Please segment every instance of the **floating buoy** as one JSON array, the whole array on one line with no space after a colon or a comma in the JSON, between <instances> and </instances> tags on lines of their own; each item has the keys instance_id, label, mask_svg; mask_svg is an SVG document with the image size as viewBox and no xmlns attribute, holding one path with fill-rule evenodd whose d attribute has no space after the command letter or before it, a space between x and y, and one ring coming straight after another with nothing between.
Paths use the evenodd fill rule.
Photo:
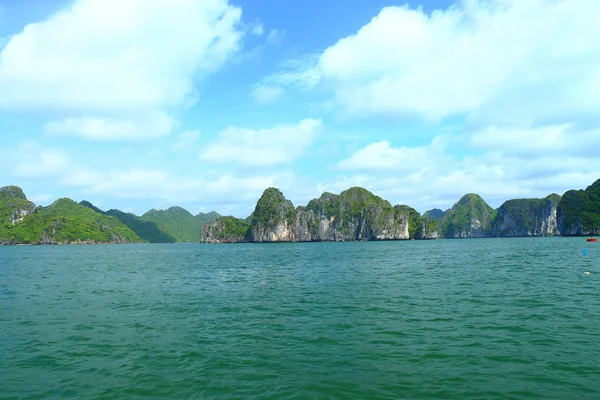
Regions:
<instances>
[{"instance_id":1,"label":"floating buoy","mask_svg":"<svg viewBox=\"0 0 600 400\"><path fill-rule=\"evenodd\" d=\"M583 273L586 275L590 275L590 272L586 271Z\"/></svg>"}]
</instances>

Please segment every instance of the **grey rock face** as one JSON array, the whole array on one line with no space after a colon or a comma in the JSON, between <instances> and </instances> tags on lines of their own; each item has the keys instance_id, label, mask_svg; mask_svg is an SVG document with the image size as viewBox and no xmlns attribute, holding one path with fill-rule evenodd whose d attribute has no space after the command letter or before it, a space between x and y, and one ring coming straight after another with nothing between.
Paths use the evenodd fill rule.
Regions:
<instances>
[{"instance_id":1,"label":"grey rock face","mask_svg":"<svg viewBox=\"0 0 600 400\"><path fill-rule=\"evenodd\" d=\"M557 209L559 197L552 198L550 197L543 199L526 199L510 200L504 203L498 210L498 214L492 228L492 236L499 237L551 236L559 235L557 215Z\"/></svg>"},{"instance_id":2,"label":"grey rock face","mask_svg":"<svg viewBox=\"0 0 600 400\"><path fill-rule=\"evenodd\" d=\"M291 201L287 200L279 190L274 188L268 188L259 200L253 214L249 239L252 242L292 242L297 241L294 228L297 220L297 213Z\"/></svg>"},{"instance_id":3,"label":"grey rock face","mask_svg":"<svg viewBox=\"0 0 600 400\"><path fill-rule=\"evenodd\" d=\"M395 208L388 202L361 188L353 188L339 194L324 193L320 198L312 200L306 207L294 208L293 204L277 189L269 188L263 194L250 218L250 229L247 237L228 238L229 241L271 242L355 241L386 240L402 240L409 239L409 213L401 208ZM225 227L214 221L205 225L201 235L201 243L223 243L222 237Z\"/></svg>"},{"instance_id":4,"label":"grey rock face","mask_svg":"<svg viewBox=\"0 0 600 400\"><path fill-rule=\"evenodd\" d=\"M215 220L208 222L204 225L200 234L200 243L238 243L248 241L248 237L250 225L247 221L231 217L220 217Z\"/></svg>"},{"instance_id":5,"label":"grey rock face","mask_svg":"<svg viewBox=\"0 0 600 400\"><path fill-rule=\"evenodd\" d=\"M432 219L426 218L422 218L420 222L420 226L415 239L428 240L438 239L442 238L440 227L437 221Z\"/></svg>"}]
</instances>

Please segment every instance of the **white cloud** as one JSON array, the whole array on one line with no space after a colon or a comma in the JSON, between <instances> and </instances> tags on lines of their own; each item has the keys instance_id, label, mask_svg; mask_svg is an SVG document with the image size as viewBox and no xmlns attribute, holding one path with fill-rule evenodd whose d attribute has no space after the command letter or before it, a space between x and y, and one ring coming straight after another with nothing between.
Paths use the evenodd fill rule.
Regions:
<instances>
[{"instance_id":1,"label":"white cloud","mask_svg":"<svg viewBox=\"0 0 600 400\"><path fill-rule=\"evenodd\" d=\"M251 34L255 35L256 36L262 36L264 32L264 28L262 23L258 20L257 20L250 30Z\"/></svg>"},{"instance_id":2,"label":"white cloud","mask_svg":"<svg viewBox=\"0 0 600 400\"><path fill-rule=\"evenodd\" d=\"M423 211L429 208L449 208L464 194L474 192L479 194L495 208L509 198L542 197L554 192L561 194L570 189L584 188L600 177L600 155L596 149L600 148L600 131L577 131L560 125L523 130L502 130L495 128L463 136L459 154L455 153L451 147L456 144L444 136L435 138L429 145L395 147L387 141L373 143L356 151L349 157L339 162L337 166L348 174L320 184L322 190L339 191L354 185L362 185L394 203L408 204ZM477 150L478 155L468 155L473 149Z\"/></svg>"},{"instance_id":3,"label":"white cloud","mask_svg":"<svg viewBox=\"0 0 600 400\"><path fill-rule=\"evenodd\" d=\"M309 88L319 84L334 91L336 104L351 115L420 116L434 120L450 116L467 116L479 124L552 124L591 115L598 118L597 106L600 102L600 31L597 20L600 9L600 2L593 0L468 0L427 15L421 8L411 9L408 5L385 8L355 34L341 39L313 60L309 56L300 68L283 68L282 72L266 78L266 81Z\"/></svg>"},{"instance_id":4,"label":"white cloud","mask_svg":"<svg viewBox=\"0 0 600 400\"><path fill-rule=\"evenodd\" d=\"M197 139L200 135L200 130L189 130L182 133L173 144L172 149L178 151L186 151L192 150L196 147L196 143Z\"/></svg>"},{"instance_id":5,"label":"white cloud","mask_svg":"<svg viewBox=\"0 0 600 400\"><path fill-rule=\"evenodd\" d=\"M316 65L320 55L319 53L310 53L301 57L290 59L281 64L281 71L268 76L262 79L259 85L266 86L271 86L282 87L286 86L295 88L301 90L308 90L314 88L319 82L321 78L321 74Z\"/></svg>"},{"instance_id":6,"label":"white cloud","mask_svg":"<svg viewBox=\"0 0 600 400\"><path fill-rule=\"evenodd\" d=\"M90 167L89 163L47 147L35 142L28 142L22 144L12 151L13 156L0 158L3 169L11 165L11 177L24 181L31 180L42 180L44 184L58 187L55 192L64 194L67 187L69 193L80 193L74 200L93 198L96 205L106 204L106 208L112 208L121 200L130 200L136 202L160 202L168 206L180 204L202 204L206 209L231 212L238 216L248 216L265 188L273 186L288 190L294 189L297 179L292 171L279 169L271 172L250 173L246 171L236 172L220 170L204 170L200 172L183 173L179 170L166 167L160 169L140 165L120 168L109 161L101 168ZM31 197L34 201L46 204L52 199L63 195L53 196L42 194Z\"/></svg>"},{"instance_id":7,"label":"white cloud","mask_svg":"<svg viewBox=\"0 0 600 400\"><path fill-rule=\"evenodd\" d=\"M20 112L51 112L64 115L63 121L50 123L49 129L96 139L103 137L96 129L101 126L109 138L138 138L145 130L149 136L159 136L168 133L173 124L171 114L195 103L197 96L194 86L194 80L218 69L240 46L242 33L237 26L241 16L241 10L228 4L227 0L158 0L149 2L141 0L80 0L44 21L27 25L22 32L11 37L7 45L0 51L0 108ZM149 131L139 119L148 115L162 121L157 128Z\"/></svg>"},{"instance_id":8,"label":"white cloud","mask_svg":"<svg viewBox=\"0 0 600 400\"><path fill-rule=\"evenodd\" d=\"M437 154L430 146L410 147L402 147L396 148L392 147L388 141L382 141L373 143L357 151L348 159L341 160L337 165L344 170L360 170L364 171L371 170L386 170L393 169L396 171L406 171L416 168L420 168L425 164L429 164L437 161L442 154Z\"/></svg>"},{"instance_id":9,"label":"white cloud","mask_svg":"<svg viewBox=\"0 0 600 400\"><path fill-rule=\"evenodd\" d=\"M234 203L257 199L265 188L276 185L285 185L285 181L293 180L293 173L286 171L265 175L244 177L230 173L221 173L217 175L205 174L198 176L190 176L175 174L162 170L143 168L131 168L124 170L111 169L104 171L89 169L81 169L65 173L59 177L58 183L63 186L78 187L86 194L108 196L114 198L127 199L160 200L169 201L173 203L188 202L197 202L212 203L225 202Z\"/></svg>"},{"instance_id":10,"label":"white cloud","mask_svg":"<svg viewBox=\"0 0 600 400\"><path fill-rule=\"evenodd\" d=\"M55 135L78 135L87 139L98 140L143 139L147 138L158 137L168 134L171 130L174 124L172 117L164 113L158 113L155 115L147 115L145 118L133 117L122 119L109 119L93 117L71 118L59 121L53 121L46 124L43 130L47 133Z\"/></svg>"},{"instance_id":11,"label":"white cloud","mask_svg":"<svg viewBox=\"0 0 600 400\"><path fill-rule=\"evenodd\" d=\"M64 170L68 165L68 158L66 154L58 150L54 149L45 148L37 142L31 141L20 145L15 152L7 156L10 161L11 168L15 177L23 179L43 179L54 175Z\"/></svg>"},{"instance_id":12,"label":"white cloud","mask_svg":"<svg viewBox=\"0 0 600 400\"><path fill-rule=\"evenodd\" d=\"M283 94L283 90L281 87L273 86L267 86L259 85L254 88L251 92L251 96L259 103L265 104L266 103L270 103L276 100Z\"/></svg>"},{"instance_id":13,"label":"white cloud","mask_svg":"<svg viewBox=\"0 0 600 400\"><path fill-rule=\"evenodd\" d=\"M220 132L218 140L208 146L200 155L201 160L213 163L233 163L244 166L269 166L290 163L302 156L308 146L314 142L316 135L322 124L320 120L306 119L295 125L282 125L269 129L254 130L235 127L230 127Z\"/></svg>"},{"instance_id":14,"label":"white cloud","mask_svg":"<svg viewBox=\"0 0 600 400\"><path fill-rule=\"evenodd\" d=\"M476 132L471 138L470 145L474 147L494 151L499 151L514 156L555 156L559 157L574 156L582 158L597 157L600 146L600 129L586 130L577 130L566 124L525 129L521 128L505 129L494 126Z\"/></svg>"}]
</instances>

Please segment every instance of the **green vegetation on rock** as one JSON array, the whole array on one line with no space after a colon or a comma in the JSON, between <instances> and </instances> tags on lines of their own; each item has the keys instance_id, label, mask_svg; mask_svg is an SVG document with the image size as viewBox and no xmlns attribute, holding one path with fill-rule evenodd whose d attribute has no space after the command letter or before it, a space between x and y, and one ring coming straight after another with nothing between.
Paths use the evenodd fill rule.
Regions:
<instances>
[{"instance_id":1,"label":"green vegetation on rock","mask_svg":"<svg viewBox=\"0 0 600 400\"><path fill-rule=\"evenodd\" d=\"M498 214L493 224L492 231L492 236L506 237L525 236L544 236L557 234L555 212L561 196L553 194L542 199L516 199L506 201L498 210Z\"/></svg>"},{"instance_id":2,"label":"green vegetation on rock","mask_svg":"<svg viewBox=\"0 0 600 400\"><path fill-rule=\"evenodd\" d=\"M18 224L29 214L35 210L35 205L28 200L21 188L14 186L0 187L0 244L5 243L12 243L16 241L14 229L16 224Z\"/></svg>"},{"instance_id":3,"label":"green vegetation on rock","mask_svg":"<svg viewBox=\"0 0 600 400\"><path fill-rule=\"evenodd\" d=\"M327 217L332 217L338 214L339 210L339 196L328 192L326 192L321 195L319 199L314 199L310 201L306 207L306 210L312 210L315 214L319 215L323 215Z\"/></svg>"},{"instance_id":4,"label":"green vegetation on rock","mask_svg":"<svg viewBox=\"0 0 600 400\"><path fill-rule=\"evenodd\" d=\"M444 216L440 221L440 226L445 237L485 237L491 235L492 223L496 216L497 211L493 209L477 194L467 194L460 199Z\"/></svg>"},{"instance_id":5,"label":"green vegetation on rock","mask_svg":"<svg viewBox=\"0 0 600 400\"><path fill-rule=\"evenodd\" d=\"M395 219L396 211L392 205L387 201L363 188L358 187L354 187L340 193L338 200L339 201L338 212L339 214L336 227L345 233L351 233L351 240L359 240L362 236L360 231L353 231L362 228L362 221L364 218L364 224L370 228L371 234L376 234L383 230L389 220L391 224Z\"/></svg>"},{"instance_id":6,"label":"green vegetation on rock","mask_svg":"<svg viewBox=\"0 0 600 400\"><path fill-rule=\"evenodd\" d=\"M291 225L293 224L296 217L296 210L293 205L288 199L287 201L281 192L275 188L269 188L264 191L262 196L258 201L252 216L252 226L259 226L266 230L271 230L280 223L284 221Z\"/></svg>"},{"instance_id":7,"label":"green vegetation on rock","mask_svg":"<svg viewBox=\"0 0 600 400\"><path fill-rule=\"evenodd\" d=\"M2 228L11 225L18 220L35 209L35 205L28 200L21 188L14 186L0 187L0 235Z\"/></svg>"},{"instance_id":8,"label":"green vegetation on rock","mask_svg":"<svg viewBox=\"0 0 600 400\"><path fill-rule=\"evenodd\" d=\"M231 239L236 238L240 240L238 241L243 241L246 237L250 229L250 225L245 220L236 218L231 216L227 216L225 217L220 217L216 220L223 225L223 229L220 231L219 236L222 239Z\"/></svg>"},{"instance_id":9,"label":"green vegetation on rock","mask_svg":"<svg viewBox=\"0 0 600 400\"><path fill-rule=\"evenodd\" d=\"M140 218L143 221L155 223L162 231L179 242L198 242L200 233L203 227L206 222L214 220L220 216L214 212L207 214L202 213L194 216L186 210L180 207L172 207L166 210L150 210Z\"/></svg>"},{"instance_id":10,"label":"green vegetation on rock","mask_svg":"<svg viewBox=\"0 0 600 400\"><path fill-rule=\"evenodd\" d=\"M37 207L34 212L26 216L19 223L4 227L3 238L19 243L64 243L83 242L106 243L137 243L143 241L140 237L114 217L100 214L69 199L64 198L56 201L48 207Z\"/></svg>"},{"instance_id":11,"label":"green vegetation on rock","mask_svg":"<svg viewBox=\"0 0 600 400\"><path fill-rule=\"evenodd\" d=\"M435 209L429 210L424 213L422 217L433 220L439 220L443 218L445 214L445 212L440 209Z\"/></svg>"},{"instance_id":12,"label":"green vegetation on rock","mask_svg":"<svg viewBox=\"0 0 600 400\"><path fill-rule=\"evenodd\" d=\"M435 239L439 238L441 234L440 231L439 220L438 220L423 216L421 219L421 223L420 228L416 236L417 239Z\"/></svg>"},{"instance_id":13,"label":"green vegetation on rock","mask_svg":"<svg viewBox=\"0 0 600 400\"><path fill-rule=\"evenodd\" d=\"M224 217L219 217L215 220L206 223L203 227L200 236L200 242L205 243L237 243L249 241L251 233L251 225L246 220L237 218L230 216L222 216Z\"/></svg>"},{"instance_id":14,"label":"green vegetation on rock","mask_svg":"<svg viewBox=\"0 0 600 400\"><path fill-rule=\"evenodd\" d=\"M559 229L562 235L568 236L581 235L600 234L600 179L584 190L572 190L565 193L562 198L558 206L557 214Z\"/></svg>"}]
</instances>

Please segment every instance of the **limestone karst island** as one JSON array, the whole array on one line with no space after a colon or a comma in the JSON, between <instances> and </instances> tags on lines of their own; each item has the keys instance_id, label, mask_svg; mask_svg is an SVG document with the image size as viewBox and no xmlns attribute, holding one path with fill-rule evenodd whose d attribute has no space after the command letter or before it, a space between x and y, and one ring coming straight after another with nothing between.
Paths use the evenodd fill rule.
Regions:
<instances>
[{"instance_id":1,"label":"limestone karst island","mask_svg":"<svg viewBox=\"0 0 600 400\"><path fill-rule=\"evenodd\" d=\"M46 207L37 206L29 201L19 186L0 187L0 245L30 244L167 243L184 242L221 243L353 241L399 240L420 239L595 235L600 234L600 179L584 190L570 190L562 195L552 194L544 198L508 200L497 209L493 209L477 194L466 194L449 210L434 209L421 214L408 205L394 205L361 187L353 187L339 194L324 193L304 206L295 206L276 188L267 188L257 203L253 213L245 219L219 215L215 212L193 215L181 207L172 207L167 210L151 210L141 216L116 210L103 211L86 201L77 202L63 197Z\"/></svg>"}]
</instances>

